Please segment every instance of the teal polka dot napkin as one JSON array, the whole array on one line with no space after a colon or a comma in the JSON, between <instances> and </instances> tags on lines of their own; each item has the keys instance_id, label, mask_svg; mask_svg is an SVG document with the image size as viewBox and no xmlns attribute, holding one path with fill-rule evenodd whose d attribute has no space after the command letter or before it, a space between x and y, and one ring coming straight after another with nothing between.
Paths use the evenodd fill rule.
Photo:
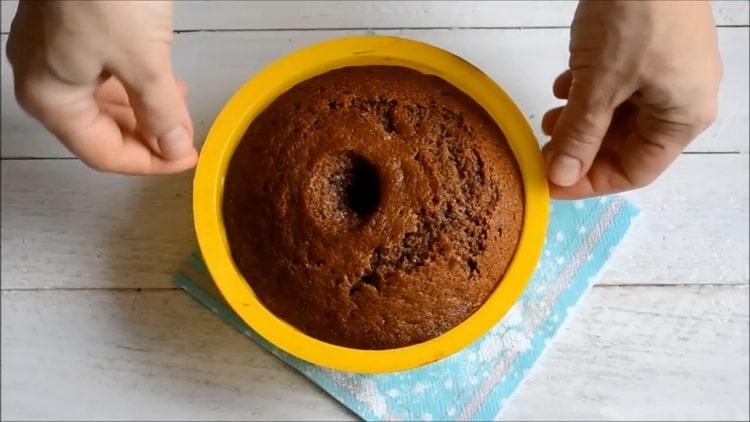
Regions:
<instances>
[{"instance_id":1,"label":"teal polka dot napkin","mask_svg":"<svg viewBox=\"0 0 750 422\"><path fill-rule=\"evenodd\" d=\"M511 309L501 322L473 344L455 355L421 368L404 372L380 375L366 375L330 370L304 362L276 348L246 326L220 298L198 253L191 255L183 269L175 277L175 282L197 300L258 344L299 371L361 417L368 420L491 420L498 419L507 400L517 388L575 305L592 284L612 252L640 212L633 205L616 196L577 201L553 201L547 236L541 259L521 299Z\"/></svg>"}]
</instances>

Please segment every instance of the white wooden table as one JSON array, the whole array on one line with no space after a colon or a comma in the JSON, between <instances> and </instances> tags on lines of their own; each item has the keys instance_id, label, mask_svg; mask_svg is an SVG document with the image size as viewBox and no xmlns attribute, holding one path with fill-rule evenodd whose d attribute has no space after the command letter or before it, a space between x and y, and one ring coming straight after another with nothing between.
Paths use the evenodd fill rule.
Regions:
<instances>
[{"instance_id":1,"label":"white wooden table","mask_svg":"<svg viewBox=\"0 0 750 422\"><path fill-rule=\"evenodd\" d=\"M159 178L134 178L97 174L82 165L18 109L12 96L11 73L2 51L2 419L350 419L354 416L301 376L205 310L169 281L174 269L195 246L191 212L191 174ZM715 2L714 6L725 68L718 119L653 186L628 195L645 213L581 305L508 405L505 417L514 419L748 419L748 2ZM327 38L363 33L367 29L423 40L455 52L485 70L511 93L536 128L544 111L559 102L551 96L551 81L567 62L568 27L575 3L327 3L191 3L177 4L174 66L190 87L190 103L198 138L202 138L222 104L243 81L270 61L307 44ZM2 2L2 49L15 2Z\"/></svg>"}]
</instances>

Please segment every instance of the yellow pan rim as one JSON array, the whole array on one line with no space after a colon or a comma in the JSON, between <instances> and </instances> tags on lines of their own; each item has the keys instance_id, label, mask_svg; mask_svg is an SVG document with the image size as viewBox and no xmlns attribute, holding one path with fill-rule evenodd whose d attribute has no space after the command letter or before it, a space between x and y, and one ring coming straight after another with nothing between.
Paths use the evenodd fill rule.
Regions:
<instances>
[{"instance_id":1,"label":"yellow pan rim","mask_svg":"<svg viewBox=\"0 0 750 422\"><path fill-rule=\"evenodd\" d=\"M509 96L482 71L459 57L441 49L416 41L390 36L358 36L330 40L304 48L278 60L259 72L241 87L226 104L211 127L203 146L195 174L193 195L194 221L201 252L213 279L226 302L245 323L265 339L285 352L317 365L334 369L363 373L381 373L412 369L447 357L471 344L496 324L519 298L532 275L543 247L548 218L549 196L543 161L536 139L524 116ZM501 282L482 307L462 323L438 337L416 345L388 350L363 350L337 346L310 337L274 315L263 306L233 262L225 233L221 206L225 174L233 152L252 120L278 96L300 82L336 68L368 65L391 65L408 67L421 72L438 76L460 89L480 104L497 123L506 136L521 169L525 195L525 207L523 227L516 253Z\"/></svg>"}]
</instances>

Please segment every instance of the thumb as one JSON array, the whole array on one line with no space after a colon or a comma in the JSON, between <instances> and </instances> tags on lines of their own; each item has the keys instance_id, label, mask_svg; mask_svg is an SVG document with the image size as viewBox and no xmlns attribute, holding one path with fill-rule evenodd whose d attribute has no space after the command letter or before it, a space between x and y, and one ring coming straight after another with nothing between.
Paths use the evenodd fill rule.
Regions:
<instances>
[{"instance_id":1,"label":"thumb","mask_svg":"<svg viewBox=\"0 0 750 422\"><path fill-rule=\"evenodd\" d=\"M122 69L112 71L122 82L126 90L137 121L137 130L148 139L150 147L163 158L169 160L176 160L191 154L195 149L193 142L193 128L185 100L171 67L168 47L149 60L139 61Z\"/></svg>"},{"instance_id":2,"label":"thumb","mask_svg":"<svg viewBox=\"0 0 750 422\"><path fill-rule=\"evenodd\" d=\"M573 71L573 78L567 102L553 130L550 143L545 146L545 156L547 163L549 180L556 185L565 187L574 185L590 168L610 125L617 102L615 98L615 84L605 76L595 77L591 75L582 75Z\"/></svg>"}]
</instances>

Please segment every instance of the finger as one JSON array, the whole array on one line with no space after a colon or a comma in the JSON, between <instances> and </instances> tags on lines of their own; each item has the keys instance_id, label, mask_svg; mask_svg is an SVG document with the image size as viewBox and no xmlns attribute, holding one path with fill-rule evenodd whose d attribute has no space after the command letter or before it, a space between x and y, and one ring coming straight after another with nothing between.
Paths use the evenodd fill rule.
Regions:
<instances>
[{"instance_id":1,"label":"finger","mask_svg":"<svg viewBox=\"0 0 750 422\"><path fill-rule=\"evenodd\" d=\"M569 95L569 91L571 86L572 80L572 73L570 70L566 70L557 77L553 84L553 93L556 98L563 99L567 99Z\"/></svg>"},{"instance_id":2,"label":"finger","mask_svg":"<svg viewBox=\"0 0 750 422\"><path fill-rule=\"evenodd\" d=\"M171 68L168 45L158 45L153 52L145 53L140 59L131 61L113 70L126 89L138 123L138 128L144 135L156 137L159 156L169 160L177 159L188 156L196 150L193 144L193 128L185 102Z\"/></svg>"},{"instance_id":3,"label":"finger","mask_svg":"<svg viewBox=\"0 0 750 422\"><path fill-rule=\"evenodd\" d=\"M177 173L194 167L197 160L197 152L175 160L167 160L157 155L140 139L139 134L122 130L110 116L101 112L90 127L78 135L77 139L66 143L74 153L87 165L95 170L134 175L153 175Z\"/></svg>"},{"instance_id":4,"label":"finger","mask_svg":"<svg viewBox=\"0 0 750 422\"><path fill-rule=\"evenodd\" d=\"M107 104L104 111L94 99L95 81L89 86L76 86L60 81L48 74L38 74L31 80L23 80L20 99L27 110L39 119L51 132L57 136L68 149L90 167L102 171L132 174L163 174L182 171L192 167L197 159L197 152L178 160L170 161L156 155L129 129L135 126L132 113L128 114L127 107L119 104Z\"/></svg>"},{"instance_id":5,"label":"finger","mask_svg":"<svg viewBox=\"0 0 750 422\"><path fill-rule=\"evenodd\" d=\"M102 113L109 115L120 129L122 132L135 133L137 129L137 122L131 106L114 103L104 102L98 102L99 106Z\"/></svg>"},{"instance_id":6,"label":"finger","mask_svg":"<svg viewBox=\"0 0 750 422\"><path fill-rule=\"evenodd\" d=\"M126 90L120 81L116 77L112 76L107 79L100 85L95 94L95 97L102 111L112 116L116 123L122 130L130 133L135 137L139 138L154 151L160 151L157 138L153 136L141 133L137 133L137 121L134 113L129 101ZM187 88L185 83L181 79L177 79L177 83L181 93L185 97L187 93Z\"/></svg>"},{"instance_id":7,"label":"finger","mask_svg":"<svg viewBox=\"0 0 750 422\"><path fill-rule=\"evenodd\" d=\"M121 82L116 77L112 76L108 78L100 85L95 94L96 101L125 105L130 105L127 93ZM178 88L183 98L187 98L187 85L182 79L175 77Z\"/></svg>"},{"instance_id":8,"label":"finger","mask_svg":"<svg viewBox=\"0 0 750 422\"><path fill-rule=\"evenodd\" d=\"M565 107L558 107L552 109L545 113L542 120L542 128L545 134L551 135L564 108Z\"/></svg>"},{"instance_id":9,"label":"finger","mask_svg":"<svg viewBox=\"0 0 750 422\"><path fill-rule=\"evenodd\" d=\"M545 146L549 181L560 186L573 186L587 172L593 161L610 124L616 103L614 80L608 76L586 75L572 82L569 98L553 130L551 141Z\"/></svg>"},{"instance_id":10,"label":"finger","mask_svg":"<svg viewBox=\"0 0 750 422\"><path fill-rule=\"evenodd\" d=\"M129 101L127 93L121 83L115 77L111 76L104 81L97 89L95 93L95 99L100 102L104 102L129 106Z\"/></svg>"},{"instance_id":11,"label":"finger","mask_svg":"<svg viewBox=\"0 0 750 422\"><path fill-rule=\"evenodd\" d=\"M106 111L100 108L91 124L82 131L76 132L74 136L66 136L63 141L69 149L87 165L97 170L117 173L138 175L157 174L166 174L180 172L193 167L197 159L197 154L192 154L177 160L167 160L155 154L147 145L138 133L129 129L135 127L134 116L132 111L123 106L112 105L107 107Z\"/></svg>"},{"instance_id":12,"label":"finger","mask_svg":"<svg viewBox=\"0 0 750 422\"><path fill-rule=\"evenodd\" d=\"M542 121L542 128L545 134L551 135L562 113L563 107L555 107L544 114ZM555 83L554 89L558 98L567 98L568 91L570 86L572 74L568 70L558 77ZM564 89L564 96L557 94L563 92ZM618 115L615 112L615 117ZM614 126L614 120L612 124Z\"/></svg>"},{"instance_id":13,"label":"finger","mask_svg":"<svg viewBox=\"0 0 750 422\"><path fill-rule=\"evenodd\" d=\"M149 147L152 152L159 150L156 137L145 135L137 131L137 121L133 109L128 105L115 104L103 102L99 104L101 112L105 113L111 117L124 135L126 134L135 139L137 139L142 143Z\"/></svg>"},{"instance_id":14,"label":"finger","mask_svg":"<svg viewBox=\"0 0 750 422\"><path fill-rule=\"evenodd\" d=\"M642 110L637 117L634 131L630 132L626 139L613 140L622 146L612 149L610 153L597 157L586 177L570 187L551 186L551 195L560 199L569 199L611 194L646 186L658 177L679 155L691 138L691 128L670 123Z\"/></svg>"},{"instance_id":15,"label":"finger","mask_svg":"<svg viewBox=\"0 0 750 422\"><path fill-rule=\"evenodd\" d=\"M156 137L144 134L138 131L137 126L137 120L131 106L116 103L97 101L102 112L111 116L122 132L126 132L139 140L155 152L159 150L158 142Z\"/></svg>"}]
</instances>

